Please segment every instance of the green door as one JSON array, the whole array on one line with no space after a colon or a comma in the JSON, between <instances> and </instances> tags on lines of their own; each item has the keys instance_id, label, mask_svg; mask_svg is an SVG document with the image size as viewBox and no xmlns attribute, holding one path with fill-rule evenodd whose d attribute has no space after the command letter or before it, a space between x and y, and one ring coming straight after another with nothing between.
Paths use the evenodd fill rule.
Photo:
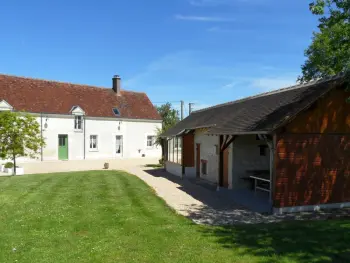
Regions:
<instances>
[{"instance_id":1,"label":"green door","mask_svg":"<svg viewBox=\"0 0 350 263\"><path fill-rule=\"evenodd\" d=\"M68 160L68 135L58 135L58 154L59 160Z\"/></svg>"}]
</instances>

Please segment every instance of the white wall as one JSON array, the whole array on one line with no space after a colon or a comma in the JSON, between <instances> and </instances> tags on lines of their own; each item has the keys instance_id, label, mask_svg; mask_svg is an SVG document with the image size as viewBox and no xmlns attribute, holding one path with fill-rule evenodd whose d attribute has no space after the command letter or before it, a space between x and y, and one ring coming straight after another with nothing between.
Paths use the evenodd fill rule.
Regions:
<instances>
[{"instance_id":1,"label":"white wall","mask_svg":"<svg viewBox=\"0 0 350 263\"><path fill-rule=\"evenodd\" d=\"M185 177L190 178L195 178L196 176L196 171L195 167L185 167Z\"/></svg>"},{"instance_id":2,"label":"white wall","mask_svg":"<svg viewBox=\"0 0 350 263\"><path fill-rule=\"evenodd\" d=\"M141 121L137 120L123 120L107 118L93 118L87 117L85 125L85 159L102 159L125 158L133 158L142 157L143 153L146 157L161 158L161 146L147 147L147 135L156 135L156 127L161 128L162 124L158 122ZM69 160L80 160L84 159L84 131L74 131L74 116L70 115L43 115L43 136L45 139L46 145L43 151L43 161L58 160L58 135L63 134L68 135L68 156ZM123 135L123 155L116 155L116 135ZM89 144L90 142L90 135L98 135L98 150L90 150ZM18 162L33 161L26 158L19 158ZM37 120L40 124L41 118L37 116ZM45 123L47 123L47 129L44 128ZM120 130L117 129L120 125Z\"/></svg>"},{"instance_id":3,"label":"white wall","mask_svg":"<svg viewBox=\"0 0 350 263\"><path fill-rule=\"evenodd\" d=\"M216 152L216 147L219 143L219 136L215 136L202 134L200 132L196 132L195 137L195 163L197 163L196 148L196 144L200 144L200 159L202 160L206 160L207 162L207 175L200 174L201 178L212 182L217 183L218 179L219 169L219 157L217 153Z\"/></svg>"},{"instance_id":4,"label":"white wall","mask_svg":"<svg viewBox=\"0 0 350 263\"><path fill-rule=\"evenodd\" d=\"M243 135L237 137L233 143L228 148L229 153L228 172L229 179L228 182L229 184L228 188L238 189L248 187L248 183L239 178L246 176L246 170L252 170L254 169L269 170L269 161L270 157L269 148L266 148L266 156L260 156L260 150L259 145L266 144L264 141L256 140L256 135ZM216 152L216 146L219 145L219 136L207 135L197 131L195 134L195 143L194 147L195 157L195 164L197 163L196 148L196 144L200 144L200 160L207 160L207 169L208 171L207 175L200 173L200 178L216 183L218 182L219 168L219 156ZM181 165L170 163L167 166L167 171L173 174L181 175ZM186 177L195 176L196 169L193 167L185 170Z\"/></svg>"},{"instance_id":5,"label":"white wall","mask_svg":"<svg viewBox=\"0 0 350 263\"><path fill-rule=\"evenodd\" d=\"M231 159L232 163L232 189L246 188L249 186L245 181L239 178L246 176L246 170L255 170L253 169L262 170L268 170L270 165L269 163L270 157L269 148L266 148L266 156L260 156L260 148L257 146L267 144L262 140L256 140L256 135L243 135L237 137L233 143Z\"/></svg>"},{"instance_id":6,"label":"white wall","mask_svg":"<svg viewBox=\"0 0 350 263\"><path fill-rule=\"evenodd\" d=\"M168 160L165 164L166 171L174 175L179 176L181 177L182 175L182 168L181 164L174 163L172 162L168 162Z\"/></svg>"}]
</instances>

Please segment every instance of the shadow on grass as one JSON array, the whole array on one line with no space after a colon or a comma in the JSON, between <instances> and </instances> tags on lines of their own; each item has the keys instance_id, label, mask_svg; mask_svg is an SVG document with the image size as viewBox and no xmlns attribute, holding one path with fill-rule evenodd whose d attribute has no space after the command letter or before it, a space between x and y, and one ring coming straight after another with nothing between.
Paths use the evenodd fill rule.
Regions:
<instances>
[{"instance_id":1,"label":"shadow on grass","mask_svg":"<svg viewBox=\"0 0 350 263\"><path fill-rule=\"evenodd\" d=\"M335 221L292 222L286 223L250 225L226 227L205 228L204 233L207 236L214 236L215 240L225 248L230 249L237 249L240 253L259 257L258 262L270 262L274 263L281 262L297 262L304 263L315 262L319 263L324 262L350 262L350 220L333 220Z\"/></svg>"},{"instance_id":2,"label":"shadow on grass","mask_svg":"<svg viewBox=\"0 0 350 263\"><path fill-rule=\"evenodd\" d=\"M229 226L225 226L205 227L201 228L202 234L212 239L226 249L233 249L238 254L255 256L258 258L253 262L266 263L277 263L282 262L289 263L293 262L304 263L328 263L332 262L341 263L350 262L350 221L349 210L329 211L323 211L322 213L288 214L281 216L266 216L256 213L251 213L245 209L233 208L225 205L227 200L215 192L203 188L171 175L162 170L147 171L155 177L162 177L180 185L178 188L204 203L205 207L193 207L190 211L188 217L193 220L211 224L221 224L227 222L232 224L239 223L241 225ZM260 221L269 222L271 224L253 224Z\"/></svg>"}]
</instances>

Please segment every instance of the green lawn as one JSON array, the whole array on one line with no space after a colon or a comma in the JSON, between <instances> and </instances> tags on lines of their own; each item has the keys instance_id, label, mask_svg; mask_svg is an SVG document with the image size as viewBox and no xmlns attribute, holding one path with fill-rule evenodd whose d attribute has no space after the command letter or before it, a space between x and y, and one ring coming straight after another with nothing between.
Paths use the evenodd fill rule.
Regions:
<instances>
[{"instance_id":1,"label":"green lawn","mask_svg":"<svg viewBox=\"0 0 350 263\"><path fill-rule=\"evenodd\" d=\"M350 221L305 222L233 227L211 227L195 225L189 220L174 213L162 200L155 196L152 190L136 177L123 172L107 171L84 172L0 178L0 262L46 262L104 262L179 262L183 263L192 262L305 262L350 262Z\"/></svg>"}]
</instances>

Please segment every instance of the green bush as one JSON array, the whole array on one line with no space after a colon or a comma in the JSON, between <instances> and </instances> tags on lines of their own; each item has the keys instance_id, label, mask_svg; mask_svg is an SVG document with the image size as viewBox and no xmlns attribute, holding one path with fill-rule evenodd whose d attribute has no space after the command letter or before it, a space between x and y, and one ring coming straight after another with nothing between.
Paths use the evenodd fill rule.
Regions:
<instances>
[{"instance_id":1,"label":"green bush","mask_svg":"<svg viewBox=\"0 0 350 263\"><path fill-rule=\"evenodd\" d=\"M164 165L164 158L160 159L159 158L159 163L160 165Z\"/></svg>"},{"instance_id":2,"label":"green bush","mask_svg":"<svg viewBox=\"0 0 350 263\"><path fill-rule=\"evenodd\" d=\"M14 167L14 164L12 162L8 162L5 164L5 168L10 169Z\"/></svg>"}]
</instances>

